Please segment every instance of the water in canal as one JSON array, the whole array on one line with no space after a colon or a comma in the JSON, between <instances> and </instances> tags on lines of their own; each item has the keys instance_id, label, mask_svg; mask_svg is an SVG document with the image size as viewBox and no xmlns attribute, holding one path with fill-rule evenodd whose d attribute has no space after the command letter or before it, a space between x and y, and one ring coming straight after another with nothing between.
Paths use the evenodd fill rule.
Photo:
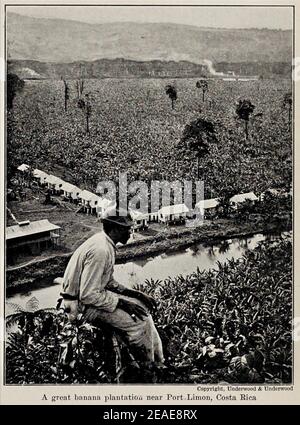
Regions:
<instances>
[{"instance_id":1,"label":"water in canal","mask_svg":"<svg viewBox=\"0 0 300 425\"><path fill-rule=\"evenodd\" d=\"M181 251L172 252L121 264L115 266L115 279L121 283L131 287L139 283L143 283L147 279L158 279L163 280L169 277L174 277L181 274L183 276L191 273L197 269L205 270L217 268L217 262L222 262L232 258L237 259L243 256L247 249L253 250L259 242L265 240L265 236L261 234L257 234L252 237L245 239L230 239L219 243L215 245L207 245L199 244ZM7 297L6 314L10 314L12 310L10 303L14 303L24 307L30 298L35 297L38 299L40 308L55 307L61 288L59 284L50 284L46 282L42 282L33 289L25 290ZM277 238L280 236L272 236L272 238Z\"/></svg>"}]
</instances>

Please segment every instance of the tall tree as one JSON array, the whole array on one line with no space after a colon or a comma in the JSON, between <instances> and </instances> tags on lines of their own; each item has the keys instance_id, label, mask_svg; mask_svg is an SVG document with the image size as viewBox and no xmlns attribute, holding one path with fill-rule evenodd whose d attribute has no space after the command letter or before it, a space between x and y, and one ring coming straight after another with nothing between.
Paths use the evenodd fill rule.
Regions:
<instances>
[{"instance_id":1,"label":"tall tree","mask_svg":"<svg viewBox=\"0 0 300 425\"><path fill-rule=\"evenodd\" d=\"M210 144L217 142L217 140L213 123L200 118L194 121L193 121L185 126L180 142L177 147L180 154L184 152L189 154L191 151L196 159L197 167L197 178L200 179L200 159L204 158L210 151ZM204 173L202 172L202 178Z\"/></svg>"},{"instance_id":2,"label":"tall tree","mask_svg":"<svg viewBox=\"0 0 300 425\"><path fill-rule=\"evenodd\" d=\"M202 90L202 99L204 103L205 100L205 94L207 90L208 92L208 84L207 80L203 79L200 80L196 82L196 86L197 88Z\"/></svg>"},{"instance_id":3,"label":"tall tree","mask_svg":"<svg viewBox=\"0 0 300 425\"><path fill-rule=\"evenodd\" d=\"M171 100L172 109L174 109L174 103L177 99L177 91L174 85L168 85L165 87L165 91L167 95L168 95Z\"/></svg>"},{"instance_id":4,"label":"tall tree","mask_svg":"<svg viewBox=\"0 0 300 425\"><path fill-rule=\"evenodd\" d=\"M239 101L236 107L236 112L239 118L240 119L244 120L245 124L245 131L246 141L248 138L248 125L250 117L250 116L253 112L255 108L255 107L251 102L250 100L239 100Z\"/></svg>"}]
</instances>

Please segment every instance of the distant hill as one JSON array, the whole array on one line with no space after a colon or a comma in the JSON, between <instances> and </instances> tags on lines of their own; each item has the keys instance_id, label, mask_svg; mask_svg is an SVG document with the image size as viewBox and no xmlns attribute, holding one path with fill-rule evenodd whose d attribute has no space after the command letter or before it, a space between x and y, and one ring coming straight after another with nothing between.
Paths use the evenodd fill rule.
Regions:
<instances>
[{"instance_id":1,"label":"distant hill","mask_svg":"<svg viewBox=\"0 0 300 425\"><path fill-rule=\"evenodd\" d=\"M122 58L134 61L186 61L201 65L206 58L215 64L220 62L227 63L259 62L270 63L291 63L292 53L292 32L288 30L248 29L229 29L207 28L175 24L149 23L125 23L91 24L73 21L54 19L33 18L12 13L8 13L7 18L7 30L8 50L10 59L15 59L45 62L66 63L81 61L93 61L105 58L110 59Z\"/></svg>"}]
</instances>

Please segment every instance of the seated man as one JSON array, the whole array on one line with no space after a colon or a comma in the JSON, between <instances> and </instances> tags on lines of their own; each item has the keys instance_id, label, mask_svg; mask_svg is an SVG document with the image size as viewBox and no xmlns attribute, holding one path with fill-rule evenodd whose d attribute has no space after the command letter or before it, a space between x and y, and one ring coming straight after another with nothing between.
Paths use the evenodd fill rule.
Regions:
<instances>
[{"instance_id":1,"label":"seated man","mask_svg":"<svg viewBox=\"0 0 300 425\"><path fill-rule=\"evenodd\" d=\"M75 250L66 268L63 280L63 297L66 304L74 305L73 300L79 300L79 307L84 313L86 320L94 324L101 323L108 324L120 332L131 346L136 356L136 360L144 362L156 362L160 363L164 361L161 341L149 312L154 308L156 304L153 298L137 290L129 289L115 281L113 277L116 244L120 241L123 245L129 240L132 223L129 216L120 216L116 210L112 213L108 211L103 219L103 231L96 234L91 237ZM76 307L74 313L71 309L71 316L76 317Z\"/></svg>"}]
</instances>

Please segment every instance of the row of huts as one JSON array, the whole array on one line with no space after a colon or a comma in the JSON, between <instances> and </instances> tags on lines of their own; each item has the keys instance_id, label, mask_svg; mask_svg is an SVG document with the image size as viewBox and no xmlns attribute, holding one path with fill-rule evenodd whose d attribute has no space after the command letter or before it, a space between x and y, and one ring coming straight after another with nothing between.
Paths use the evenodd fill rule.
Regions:
<instances>
[{"instance_id":1,"label":"row of huts","mask_svg":"<svg viewBox=\"0 0 300 425\"><path fill-rule=\"evenodd\" d=\"M185 204L177 204L179 205L166 206L161 208L158 212L158 221L166 223L180 220L190 216L190 211ZM210 199L202 200L195 204L193 212L195 214L200 214L204 217L212 217L216 215L219 210L220 206L220 198L214 198ZM247 200L253 203L259 199L252 191L247 193L239 194L234 196L230 199L229 203L232 209L237 209L239 205L243 203Z\"/></svg>"},{"instance_id":2,"label":"row of huts","mask_svg":"<svg viewBox=\"0 0 300 425\"><path fill-rule=\"evenodd\" d=\"M111 201L101 197L87 190L83 190L53 175L49 174L35 168L32 173L34 178L41 186L49 188L53 194L60 195L66 200L78 203L86 213L95 214L100 218L105 210L112 205ZM176 205L164 206L156 212L152 212L147 215L135 210L130 211L134 224L134 229L147 228L149 222L155 222L167 224L178 222L184 222L191 214L188 208L185 204L178 204ZM214 217L218 212L220 208L220 198L213 198L200 201L195 206L193 213L199 213L205 217ZM247 201L253 203L263 198L263 193L259 199L253 191L232 196L229 201L229 205L233 210L238 208L241 204ZM23 164L19 168L20 172L29 171L29 165ZM276 189L270 189L269 192L276 191Z\"/></svg>"},{"instance_id":3,"label":"row of huts","mask_svg":"<svg viewBox=\"0 0 300 425\"><path fill-rule=\"evenodd\" d=\"M83 190L76 186L68 182L66 182L60 178L51 174L48 174L43 171L35 168L32 172L32 175L35 181L39 183L39 185L50 190L52 194L56 195L60 195L66 200L72 202L77 203L82 206L84 212L94 214L101 216L106 209L111 203L110 201L95 194L87 190ZM22 172L28 171L29 166L25 164L20 165L17 169Z\"/></svg>"}]
</instances>

